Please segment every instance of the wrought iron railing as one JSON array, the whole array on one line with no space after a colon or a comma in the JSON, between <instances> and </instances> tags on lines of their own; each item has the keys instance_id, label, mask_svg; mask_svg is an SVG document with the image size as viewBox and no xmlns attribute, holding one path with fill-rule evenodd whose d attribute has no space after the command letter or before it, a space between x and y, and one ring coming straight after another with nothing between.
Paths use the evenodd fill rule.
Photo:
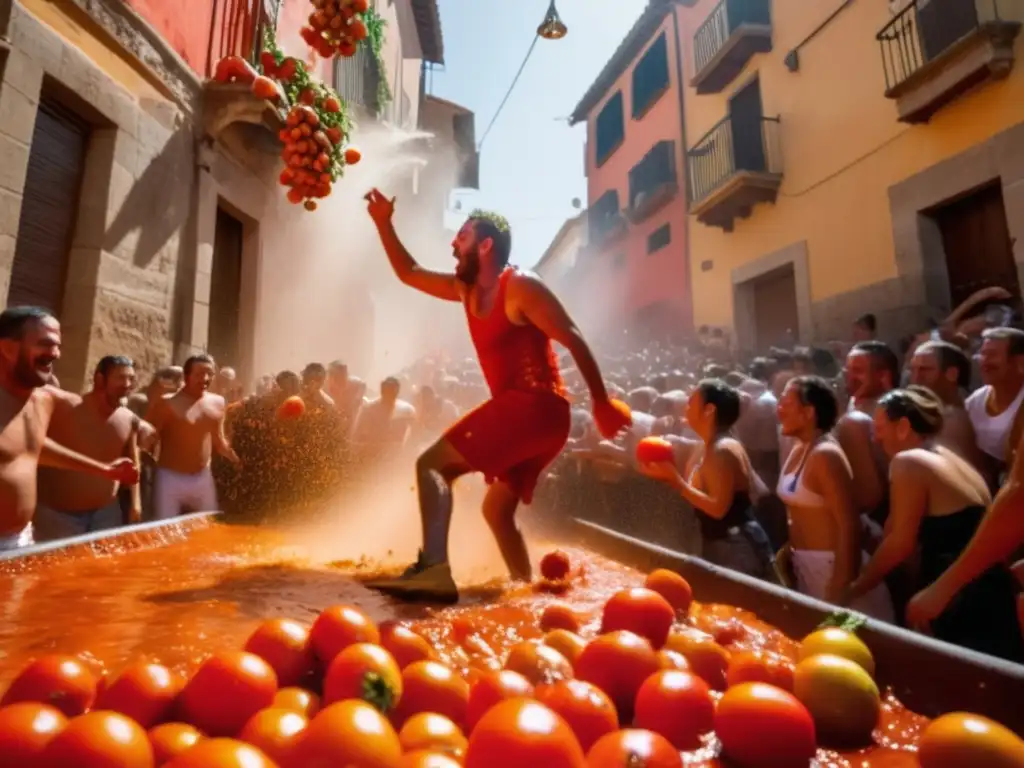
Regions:
<instances>
[{"instance_id":1,"label":"wrought iron railing","mask_svg":"<svg viewBox=\"0 0 1024 768\"><path fill-rule=\"evenodd\" d=\"M694 34L693 45L694 71L698 73L706 68L725 45L735 30L742 24L770 24L770 0L721 0L712 10Z\"/></svg>"},{"instance_id":2,"label":"wrought iron railing","mask_svg":"<svg viewBox=\"0 0 1024 768\"><path fill-rule=\"evenodd\" d=\"M218 61L227 56L232 55L240 56L255 64L262 49L263 34L265 29L276 29L276 23L282 0L214 0L206 76L211 76Z\"/></svg>"},{"instance_id":3,"label":"wrought iron railing","mask_svg":"<svg viewBox=\"0 0 1024 768\"><path fill-rule=\"evenodd\" d=\"M334 73L334 88L346 103L358 105L374 113L378 112L378 89L380 74L378 63L369 46L361 43L353 57L340 57L335 60Z\"/></svg>"},{"instance_id":4,"label":"wrought iron railing","mask_svg":"<svg viewBox=\"0 0 1024 768\"><path fill-rule=\"evenodd\" d=\"M778 174L782 172L781 154L778 135L779 117L757 117L758 126L754 127L737 121L730 115L724 118L699 140L687 154L688 162L690 199L693 204L703 200L737 173L741 171Z\"/></svg>"},{"instance_id":5,"label":"wrought iron railing","mask_svg":"<svg viewBox=\"0 0 1024 768\"><path fill-rule=\"evenodd\" d=\"M935 59L965 37L980 29L986 23L1002 20L1021 20L1024 15L1024 0L909 0L906 6L893 17L876 35L880 48L887 91L905 82L929 62Z\"/></svg>"}]
</instances>

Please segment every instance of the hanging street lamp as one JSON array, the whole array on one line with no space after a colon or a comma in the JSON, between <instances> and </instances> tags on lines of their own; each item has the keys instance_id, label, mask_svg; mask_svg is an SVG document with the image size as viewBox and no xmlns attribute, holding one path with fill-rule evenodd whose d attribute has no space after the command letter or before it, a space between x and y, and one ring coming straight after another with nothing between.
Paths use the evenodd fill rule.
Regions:
<instances>
[{"instance_id":1,"label":"hanging street lamp","mask_svg":"<svg viewBox=\"0 0 1024 768\"><path fill-rule=\"evenodd\" d=\"M552 40L558 40L563 38L567 33L567 27L560 17L557 10L555 0L550 0L550 4L544 19L537 29L537 35L543 39Z\"/></svg>"}]
</instances>

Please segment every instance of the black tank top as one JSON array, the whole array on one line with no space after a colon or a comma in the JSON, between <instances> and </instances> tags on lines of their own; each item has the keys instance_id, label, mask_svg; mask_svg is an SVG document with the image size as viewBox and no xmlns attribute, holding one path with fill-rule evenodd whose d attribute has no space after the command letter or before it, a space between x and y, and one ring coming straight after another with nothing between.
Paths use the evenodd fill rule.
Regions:
<instances>
[{"instance_id":1,"label":"black tank top","mask_svg":"<svg viewBox=\"0 0 1024 768\"><path fill-rule=\"evenodd\" d=\"M720 540L728 537L730 529L739 528L752 520L752 506L749 494L745 492L737 492L726 514L720 519L715 519L698 509L696 510L698 522L702 536L706 540Z\"/></svg>"}]
</instances>

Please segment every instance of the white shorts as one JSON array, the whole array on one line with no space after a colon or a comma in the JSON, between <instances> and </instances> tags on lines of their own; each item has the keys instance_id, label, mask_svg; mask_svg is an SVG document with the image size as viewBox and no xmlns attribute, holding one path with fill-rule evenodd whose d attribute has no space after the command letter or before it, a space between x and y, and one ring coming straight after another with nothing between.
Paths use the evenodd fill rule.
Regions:
<instances>
[{"instance_id":1,"label":"white shorts","mask_svg":"<svg viewBox=\"0 0 1024 768\"><path fill-rule=\"evenodd\" d=\"M35 543L33 533L33 526L31 522L23 529L18 533L7 536L0 537L0 552L12 551L33 545Z\"/></svg>"},{"instance_id":2,"label":"white shorts","mask_svg":"<svg viewBox=\"0 0 1024 768\"><path fill-rule=\"evenodd\" d=\"M187 474L176 472L163 468L157 468L154 481L153 503L154 519L159 520L170 519L189 512L218 511L218 504L215 484L210 468L208 467L194 474Z\"/></svg>"},{"instance_id":3,"label":"white shorts","mask_svg":"<svg viewBox=\"0 0 1024 768\"><path fill-rule=\"evenodd\" d=\"M825 595L833 574L835 557L834 552L819 550L802 550L792 549L792 563L797 582L797 590L801 593L825 601ZM883 621L895 623L895 613L890 595L886 586L881 584L869 593L854 600L849 607L853 610ZM867 553L862 553L862 565L869 560Z\"/></svg>"}]
</instances>

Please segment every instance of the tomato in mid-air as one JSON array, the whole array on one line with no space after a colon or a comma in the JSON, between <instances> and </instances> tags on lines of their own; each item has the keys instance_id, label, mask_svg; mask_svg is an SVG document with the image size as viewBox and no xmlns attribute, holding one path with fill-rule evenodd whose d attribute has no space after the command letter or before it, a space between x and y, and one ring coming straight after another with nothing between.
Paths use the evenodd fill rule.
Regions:
<instances>
[{"instance_id":1,"label":"tomato in mid-air","mask_svg":"<svg viewBox=\"0 0 1024 768\"><path fill-rule=\"evenodd\" d=\"M301 397L297 395L293 395L284 399L279 406L277 412L277 418L281 420L290 420L297 419L305 413L305 403Z\"/></svg>"},{"instance_id":2,"label":"tomato in mid-air","mask_svg":"<svg viewBox=\"0 0 1024 768\"><path fill-rule=\"evenodd\" d=\"M405 752L423 751L446 754L461 759L467 746L467 739L457 725L448 718L432 713L420 713L409 718L402 727L398 735L400 744Z\"/></svg>"},{"instance_id":3,"label":"tomato in mid-air","mask_svg":"<svg viewBox=\"0 0 1024 768\"><path fill-rule=\"evenodd\" d=\"M67 725L68 720L60 711L49 705L36 702L21 702L0 708L0 766L10 766L10 768L37 768L42 765L40 758L47 746Z\"/></svg>"},{"instance_id":4,"label":"tomato in mid-air","mask_svg":"<svg viewBox=\"0 0 1024 768\"><path fill-rule=\"evenodd\" d=\"M553 684L540 686L536 692L536 698L565 720L576 736L585 753L598 739L619 728L619 719L614 705L611 700L603 691L592 684L581 680L565 680Z\"/></svg>"},{"instance_id":5,"label":"tomato in mid-air","mask_svg":"<svg viewBox=\"0 0 1024 768\"><path fill-rule=\"evenodd\" d=\"M193 724L208 736L234 736L256 712L270 706L278 688L274 671L262 658L248 652L221 652L208 657L200 666L186 684L177 701L178 714L187 722Z\"/></svg>"},{"instance_id":6,"label":"tomato in mid-air","mask_svg":"<svg viewBox=\"0 0 1024 768\"><path fill-rule=\"evenodd\" d=\"M608 695L614 703L621 722L631 722L635 698L643 682L660 668L660 661L647 639L628 631L618 631L598 636L589 643L580 656L576 665L576 677L594 684Z\"/></svg>"},{"instance_id":7,"label":"tomato in mid-air","mask_svg":"<svg viewBox=\"0 0 1024 768\"><path fill-rule=\"evenodd\" d=\"M217 738L202 741L165 764L162 768L280 768L256 747L234 739L224 738Z\"/></svg>"},{"instance_id":8,"label":"tomato in mid-air","mask_svg":"<svg viewBox=\"0 0 1024 768\"><path fill-rule=\"evenodd\" d=\"M572 665L560 652L536 639L520 642L511 648L503 668L520 673L534 685L572 678L574 673Z\"/></svg>"},{"instance_id":9,"label":"tomato in mid-air","mask_svg":"<svg viewBox=\"0 0 1024 768\"><path fill-rule=\"evenodd\" d=\"M97 678L87 665L75 657L59 655L46 655L29 662L16 676L0 701L0 706L21 702L33 701L49 704L68 717L74 717L88 711L95 702L97 694Z\"/></svg>"},{"instance_id":10,"label":"tomato in mid-air","mask_svg":"<svg viewBox=\"0 0 1024 768\"><path fill-rule=\"evenodd\" d=\"M673 571L665 569L657 569L648 574L644 584L646 588L658 593L679 613L685 614L689 611L693 598L693 593L690 584L679 574Z\"/></svg>"},{"instance_id":11,"label":"tomato in mid-air","mask_svg":"<svg viewBox=\"0 0 1024 768\"><path fill-rule=\"evenodd\" d=\"M575 633L579 632L580 626L579 618L570 606L560 603L552 603L545 607L539 619L540 629L544 632L549 632L556 629L560 629Z\"/></svg>"},{"instance_id":12,"label":"tomato in mid-air","mask_svg":"<svg viewBox=\"0 0 1024 768\"><path fill-rule=\"evenodd\" d=\"M638 441L635 452L637 461L642 464L661 463L674 463L675 457L672 444L664 438L656 436L649 436Z\"/></svg>"},{"instance_id":13,"label":"tomato in mid-air","mask_svg":"<svg viewBox=\"0 0 1024 768\"><path fill-rule=\"evenodd\" d=\"M380 634L380 645L386 649L392 656L401 669L416 661L437 660L437 653L426 639L411 629L395 622L381 624L379 628Z\"/></svg>"},{"instance_id":14,"label":"tomato in mid-air","mask_svg":"<svg viewBox=\"0 0 1024 768\"><path fill-rule=\"evenodd\" d=\"M660 649L665 643L675 619L675 610L664 597L652 590L641 587L616 592L605 604L602 615L601 632L606 633L624 630L632 632L647 639L655 650Z\"/></svg>"},{"instance_id":15,"label":"tomato in mid-air","mask_svg":"<svg viewBox=\"0 0 1024 768\"><path fill-rule=\"evenodd\" d=\"M470 733L482 717L494 706L502 701L514 698L528 698L534 695L534 686L519 673L507 669L482 673L472 683L469 690L466 709L466 727Z\"/></svg>"},{"instance_id":16,"label":"tomato in mid-air","mask_svg":"<svg viewBox=\"0 0 1024 768\"><path fill-rule=\"evenodd\" d=\"M398 768L401 764L402 750L397 733L385 717L371 705L364 701L346 700L325 707L310 721L298 746L295 761L295 765L312 767L347 766L358 766L362 768Z\"/></svg>"},{"instance_id":17,"label":"tomato in mid-air","mask_svg":"<svg viewBox=\"0 0 1024 768\"><path fill-rule=\"evenodd\" d=\"M273 761L282 766L289 766L294 764L298 744L308 724L308 720L300 714L289 710L269 708L258 712L251 717L239 734L239 739L257 748Z\"/></svg>"},{"instance_id":18,"label":"tomato in mid-air","mask_svg":"<svg viewBox=\"0 0 1024 768\"><path fill-rule=\"evenodd\" d=\"M285 709L299 713L308 719L313 717L321 707L321 701L318 695L301 687L286 687L280 689L275 695L271 705L272 708Z\"/></svg>"},{"instance_id":19,"label":"tomato in mid-air","mask_svg":"<svg viewBox=\"0 0 1024 768\"><path fill-rule=\"evenodd\" d=\"M49 744L43 756L44 764L55 766L73 766L77 768L153 768L155 761L152 747L145 730L131 719L119 713L97 710L73 718Z\"/></svg>"},{"instance_id":20,"label":"tomato in mid-air","mask_svg":"<svg viewBox=\"0 0 1024 768\"><path fill-rule=\"evenodd\" d=\"M527 699L510 699L492 708L479 722L470 737L463 764L465 768L523 768L527 766L550 768L585 768L585 758L582 748L568 724L549 708L536 701Z\"/></svg>"},{"instance_id":21,"label":"tomato in mid-air","mask_svg":"<svg viewBox=\"0 0 1024 768\"><path fill-rule=\"evenodd\" d=\"M204 738L202 733L193 726L182 723L165 723L149 730L148 735L154 754L156 765L161 766L191 748Z\"/></svg>"},{"instance_id":22,"label":"tomato in mid-air","mask_svg":"<svg viewBox=\"0 0 1024 768\"><path fill-rule=\"evenodd\" d=\"M446 716L465 731L469 684L449 666L433 661L415 662L402 670L402 697L392 715L393 720L399 728L410 716L423 712L432 712Z\"/></svg>"},{"instance_id":23,"label":"tomato in mid-air","mask_svg":"<svg viewBox=\"0 0 1024 768\"><path fill-rule=\"evenodd\" d=\"M305 679L313 672L316 659L309 638L309 630L301 623L288 619L272 619L264 622L251 634L243 649L262 658L274 669L280 686L284 687L297 685Z\"/></svg>"},{"instance_id":24,"label":"tomato in mid-air","mask_svg":"<svg viewBox=\"0 0 1024 768\"><path fill-rule=\"evenodd\" d=\"M546 579L552 581L560 581L567 578L571 569L571 561L567 553L561 550L554 550L544 555L540 563L540 567L541 575Z\"/></svg>"},{"instance_id":25,"label":"tomato in mid-air","mask_svg":"<svg viewBox=\"0 0 1024 768\"><path fill-rule=\"evenodd\" d=\"M691 750L699 748L701 744L700 736L712 729L715 708L709 687L700 677L684 671L662 670L649 677L640 688L636 698L633 725L638 728L654 732L666 738L679 750Z\"/></svg>"},{"instance_id":26,"label":"tomato in mid-air","mask_svg":"<svg viewBox=\"0 0 1024 768\"><path fill-rule=\"evenodd\" d=\"M382 646L368 643L357 643L346 648L334 658L329 667L323 684L323 703L327 705L346 699L361 699L369 702L382 712L387 713L396 706L402 695L402 673L394 658Z\"/></svg>"},{"instance_id":27,"label":"tomato in mid-air","mask_svg":"<svg viewBox=\"0 0 1024 768\"><path fill-rule=\"evenodd\" d=\"M381 639L378 628L364 612L352 606L339 605L326 608L317 617L310 630L310 641L316 655L324 665L328 665L344 648L357 643L368 643L379 644Z\"/></svg>"},{"instance_id":28,"label":"tomato in mid-air","mask_svg":"<svg viewBox=\"0 0 1024 768\"><path fill-rule=\"evenodd\" d=\"M728 689L719 701L714 718L714 730L721 741L724 755L747 768L787 768L808 763L816 754L816 731L811 714L793 695L779 688L761 683L744 683Z\"/></svg>"},{"instance_id":29,"label":"tomato in mid-air","mask_svg":"<svg viewBox=\"0 0 1024 768\"><path fill-rule=\"evenodd\" d=\"M151 663L136 663L127 667L99 694L96 704L97 709L119 712L129 717L147 729L165 721L170 715L176 700L184 685L184 679L163 665Z\"/></svg>"},{"instance_id":30,"label":"tomato in mid-air","mask_svg":"<svg viewBox=\"0 0 1024 768\"><path fill-rule=\"evenodd\" d=\"M961 712L947 714L935 719L924 730L919 741L918 758L921 768L958 768L962 766L975 766L987 768L1021 768L1024 764L1024 740L1002 725L981 716Z\"/></svg>"},{"instance_id":31,"label":"tomato in mid-air","mask_svg":"<svg viewBox=\"0 0 1024 768\"><path fill-rule=\"evenodd\" d=\"M624 729L608 734L600 739L587 753L587 768L620 768L625 765L631 768L682 768L683 764L678 750L664 737L654 732L638 729Z\"/></svg>"}]
</instances>

